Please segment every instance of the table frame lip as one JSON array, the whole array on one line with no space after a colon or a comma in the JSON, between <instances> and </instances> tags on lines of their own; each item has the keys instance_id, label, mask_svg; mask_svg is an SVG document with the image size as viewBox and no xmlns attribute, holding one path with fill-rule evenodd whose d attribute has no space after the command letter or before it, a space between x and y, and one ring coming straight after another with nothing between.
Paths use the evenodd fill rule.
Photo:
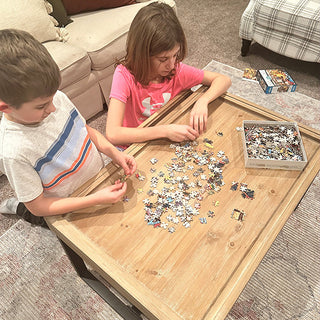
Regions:
<instances>
[{"instance_id":1,"label":"table frame lip","mask_svg":"<svg viewBox=\"0 0 320 320\"><path fill-rule=\"evenodd\" d=\"M270 246L266 246L258 245L259 241L256 240L249 252L231 276L229 280L219 296L208 308L203 320L216 319L224 319L244 287L238 279L245 274L250 278L265 254L272 244L276 237L312 182L320 168L320 164L316 159L320 154L319 147L308 162L309 172L303 170L294 183L298 185L298 192L290 191L285 197L286 201L282 201L279 210L279 216L271 218L257 238L264 237L272 240ZM172 319L183 319L174 312L166 305L162 305L162 309L154 305L151 312L144 296L135 292L128 292L120 282L115 280L114 274L106 272L101 268L102 264L97 265L92 254L81 249L81 245L73 243L67 235L71 228L78 229L67 221L63 215L57 216L45 217L50 228L55 232L57 236L75 251L80 257L93 263L103 277L132 303L147 316L151 319L162 319L162 315L166 316L170 315ZM174 108L180 108L181 113L185 111L206 91L206 87L200 87L193 95L191 91L183 92L170 102L157 113L153 115L144 122L141 127L151 126L165 119L167 121L174 121L179 115L174 115L170 116L170 111ZM292 121L292 120L266 108L255 104L232 94L227 93L216 99L223 99L235 104L238 106L256 113L261 117L279 121ZM106 167L101 170L97 177L91 180L97 181L98 185L108 177L119 169L119 168L111 163ZM320 131L299 123L298 124L301 134L309 136L314 139L320 141ZM90 193L94 189L90 180L76 191L72 196L82 196ZM134 155L140 151L148 143L132 144L126 151L129 154ZM86 242L91 240L83 237L81 243ZM232 302L230 296L231 291L233 295ZM148 294L155 295L149 290Z\"/></svg>"}]
</instances>

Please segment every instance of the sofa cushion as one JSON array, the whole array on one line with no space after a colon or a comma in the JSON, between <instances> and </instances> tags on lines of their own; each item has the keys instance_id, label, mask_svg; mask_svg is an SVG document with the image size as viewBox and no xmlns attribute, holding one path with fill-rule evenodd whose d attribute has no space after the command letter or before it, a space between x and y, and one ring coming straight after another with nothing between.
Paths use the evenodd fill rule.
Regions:
<instances>
[{"instance_id":1,"label":"sofa cushion","mask_svg":"<svg viewBox=\"0 0 320 320\"><path fill-rule=\"evenodd\" d=\"M14 28L24 30L28 32L34 36L38 41L42 42L57 39L57 31L54 25L54 20L48 13L47 7L44 0L0 0L0 10L2 19L0 19L0 29Z\"/></svg>"},{"instance_id":2,"label":"sofa cushion","mask_svg":"<svg viewBox=\"0 0 320 320\"><path fill-rule=\"evenodd\" d=\"M254 21L253 28L254 40L263 46L286 56L297 59L308 61L319 62L320 56L320 5L319 1L300 1L300 2L289 0L269 0L267 1L257 0L253 13Z\"/></svg>"},{"instance_id":3,"label":"sofa cushion","mask_svg":"<svg viewBox=\"0 0 320 320\"><path fill-rule=\"evenodd\" d=\"M110 9L96 11L89 14L84 13L72 16L71 17L74 22L65 27L70 35L67 43L80 47L87 51L92 62L92 70L100 70L115 63L115 58L123 58L125 51L125 47L126 35L129 29L131 22L138 11L143 7L154 1L146 1L146 2L134 4L128 6ZM115 44L118 44L118 48L115 48Z\"/></svg>"},{"instance_id":4,"label":"sofa cushion","mask_svg":"<svg viewBox=\"0 0 320 320\"><path fill-rule=\"evenodd\" d=\"M64 27L68 24L72 22L72 18L71 20L70 17L68 17L66 10L62 2L62 0L48 0L48 2L52 5L53 9L53 12L49 15L52 15L58 22L58 26L60 27Z\"/></svg>"},{"instance_id":5,"label":"sofa cushion","mask_svg":"<svg viewBox=\"0 0 320 320\"><path fill-rule=\"evenodd\" d=\"M76 82L89 76L91 72L91 61L89 57L86 52L82 49L77 47L72 46L66 43L54 41L50 41L43 44L47 49L59 67L61 71L62 81L60 87L62 89Z\"/></svg>"},{"instance_id":6,"label":"sofa cushion","mask_svg":"<svg viewBox=\"0 0 320 320\"><path fill-rule=\"evenodd\" d=\"M108 9L122 6L132 4L137 2L134 0L89 0L91 1L85 0L62 0L68 14L75 14L88 11L93 11L101 9Z\"/></svg>"},{"instance_id":7,"label":"sofa cushion","mask_svg":"<svg viewBox=\"0 0 320 320\"><path fill-rule=\"evenodd\" d=\"M267 30L274 30L289 36L292 35L302 39L304 38L308 38L315 43L320 43L320 7L319 2L311 1L305 1L299 5L295 1L287 0L270 0L266 1L258 0L254 10L255 23Z\"/></svg>"}]
</instances>

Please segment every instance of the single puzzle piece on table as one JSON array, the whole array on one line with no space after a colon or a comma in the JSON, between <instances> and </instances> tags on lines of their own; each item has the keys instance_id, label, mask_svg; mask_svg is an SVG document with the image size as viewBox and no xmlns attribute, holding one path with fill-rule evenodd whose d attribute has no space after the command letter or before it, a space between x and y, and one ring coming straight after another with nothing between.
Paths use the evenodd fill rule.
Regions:
<instances>
[{"instance_id":1,"label":"single puzzle piece on table","mask_svg":"<svg viewBox=\"0 0 320 320\"><path fill-rule=\"evenodd\" d=\"M233 209L231 216L231 218L233 218L234 219L242 222L243 221L245 216L246 216L246 213L242 210L237 209Z\"/></svg>"},{"instance_id":2,"label":"single puzzle piece on table","mask_svg":"<svg viewBox=\"0 0 320 320\"><path fill-rule=\"evenodd\" d=\"M239 183L235 181L233 181L230 189L234 191L236 191L238 188Z\"/></svg>"}]
</instances>

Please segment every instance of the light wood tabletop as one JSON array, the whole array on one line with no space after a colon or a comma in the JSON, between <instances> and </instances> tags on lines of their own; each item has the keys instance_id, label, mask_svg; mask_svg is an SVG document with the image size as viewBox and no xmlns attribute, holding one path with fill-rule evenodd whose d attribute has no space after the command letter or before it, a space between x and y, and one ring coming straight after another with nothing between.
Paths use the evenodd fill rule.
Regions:
<instances>
[{"instance_id":1,"label":"light wood tabletop","mask_svg":"<svg viewBox=\"0 0 320 320\"><path fill-rule=\"evenodd\" d=\"M168 165L176 155L171 141L161 140L132 145L125 151L135 156L138 166L137 174L146 178L140 180L134 175L128 179L127 199L111 206L90 208L81 212L46 218L47 222L56 235L97 271L101 276L150 319L205 319L224 319L253 273L320 169L320 132L298 123L308 161L303 171L245 168L241 133L235 129L241 127L243 120L264 120L287 121L291 120L262 107L230 94L225 94L210 104L207 131L198 138L198 145L193 147L198 153L208 150L215 158L220 150L230 159L222 168L223 184L219 192L205 192L200 202L199 215L195 215L188 229L181 223L175 224L175 231L171 233L166 228L149 226L145 220L145 198L156 203L156 195L147 194L150 189L160 189L169 186L160 178L156 188L151 187L151 179L162 171L167 175ZM146 121L143 126L170 123L188 124L190 111L194 103L206 89L202 87L192 94L182 94ZM73 195L85 195L113 182L123 175L123 171L111 163ZM243 197L239 188L235 191L230 188L233 181L246 184L254 193L253 199ZM231 218L234 209L246 212L243 221ZM196 177L186 171L180 175L188 175L191 181L196 181ZM161 217L161 221L169 224L166 212ZM204 138L211 140L213 148L206 146ZM156 164L151 164L152 157L158 160ZM213 217L208 216L209 210L215 212ZM199 222L201 217L206 219L206 223ZM196 167L193 161L185 163Z\"/></svg>"}]
</instances>

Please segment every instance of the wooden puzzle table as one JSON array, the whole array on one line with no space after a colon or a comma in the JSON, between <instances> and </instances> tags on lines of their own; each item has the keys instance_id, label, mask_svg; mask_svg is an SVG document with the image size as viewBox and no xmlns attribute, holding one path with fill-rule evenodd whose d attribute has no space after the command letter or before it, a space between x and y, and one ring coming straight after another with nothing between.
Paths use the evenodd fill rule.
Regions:
<instances>
[{"instance_id":1,"label":"wooden puzzle table","mask_svg":"<svg viewBox=\"0 0 320 320\"><path fill-rule=\"evenodd\" d=\"M202 225L196 217L188 229L178 224L174 233L148 225L144 220L145 213L143 200L148 197L150 178L157 173L150 173L151 166L150 158L157 158L158 162L154 167L159 171L174 155L174 150L170 149L171 141L159 140L130 146L126 151L135 156L138 166L138 171L147 178L142 182L133 176L128 179L127 202L122 201L110 207L96 207L85 210L81 213L46 218L50 227L73 255L77 257L81 264L82 259L138 309L150 319L176 320L201 319L224 319L246 284L289 217L296 207L316 175L320 167L320 132L299 124L300 131L307 156L308 162L303 171L260 169L245 169L241 133L235 129L242 126L242 120L263 120L292 121L280 115L230 94L226 94L212 102L209 107L208 130L197 140L202 141L205 137L212 140L214 154L223 149L230 161L223 169L223 180L225 184L219 192L204 198L200 211L203 217L210 210L214 210L216 216L207 219L207 223ZM191 107L206 88L201 88L192 94L185 93L178 96L157 114L150 117L142 126L147 126L165 123L187 124ZM123 174L122 170L111 163L94 178L77 191L74 195L86 195L103 186L111 184ZM232 181L244 182L256 192L253 200L241 197L241 193L230 190ZM231 215L234 208L244 210L246 214L244 221L232 220ZM220 205L214 208L213 201L219 201ZM224 136L218 136L216 132L222 132ZM136 191L143 188L141 193Z\"/></svg>"}]
</instances>

